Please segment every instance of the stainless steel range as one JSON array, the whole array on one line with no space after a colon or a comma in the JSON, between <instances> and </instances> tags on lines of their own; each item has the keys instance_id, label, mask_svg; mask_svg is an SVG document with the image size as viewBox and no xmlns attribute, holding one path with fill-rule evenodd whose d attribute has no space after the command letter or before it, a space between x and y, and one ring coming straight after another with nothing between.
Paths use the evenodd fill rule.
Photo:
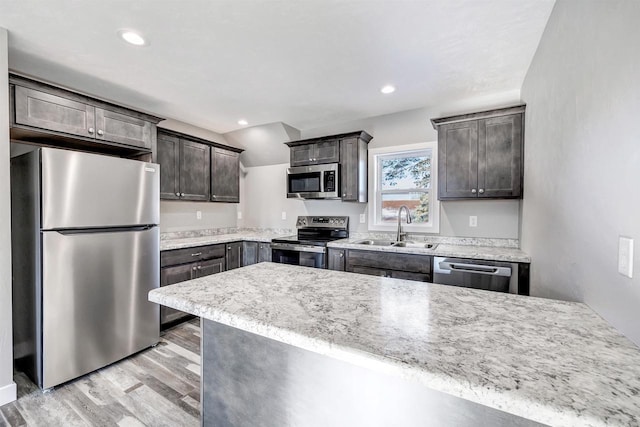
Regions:
<instances>
[{"instance_id":1,"label":"stainless steel range","mask_svg":"<svg viewBox=\"0 0 640 427\"><path fill-rule=\"evenodd\" d=\"M328 242L349 237L348 226L349 216L299 216L296 225L298 231L297 235L280 238L272 240L272 262L320 268L327 268L327 250L326 246Z\"/></svg>"}]
</instances>

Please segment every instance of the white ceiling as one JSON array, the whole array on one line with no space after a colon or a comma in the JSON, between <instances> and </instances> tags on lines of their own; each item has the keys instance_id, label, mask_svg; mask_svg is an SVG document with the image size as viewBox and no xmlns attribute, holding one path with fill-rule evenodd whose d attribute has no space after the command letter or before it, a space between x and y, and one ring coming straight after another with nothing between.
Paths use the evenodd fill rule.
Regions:
<instances>
[{"instance_id":1,"label":"white ceiling","mask_svg":"<svg viewBox=\"0 0 640 427\"><path fill-rule=\"evenodd\" d=\"M140 109L223 133L238 129L237 119L246 118L253 125L282 121L299 129L304 129L421 107L435 106L457 100L511 90L519 90L553 6L555 0L300 1L212 0L136 0L122 1L90 0L0 0L0 26L9 29L10 68ZM115 33L123 27L139 30L151 44L138 48L124 43ZM392 95L381 95L380 86L391 83L398 87Z\"/></svg>"}]
</instances>

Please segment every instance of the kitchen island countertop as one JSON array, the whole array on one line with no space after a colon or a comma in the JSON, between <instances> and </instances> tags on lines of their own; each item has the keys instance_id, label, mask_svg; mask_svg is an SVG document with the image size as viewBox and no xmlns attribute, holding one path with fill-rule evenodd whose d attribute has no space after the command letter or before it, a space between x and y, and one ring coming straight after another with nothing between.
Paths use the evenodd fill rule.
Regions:
<instances>
[{"instance_id":1,"label":"kitchen island countertop","mask_svg":"<svg viewBox=\"0 0 640 427\"><path fill-rule=\"evenodd\" d=\"M640 349L618 332L584 304L455 287L270 263L262 263L150 291L149 300L225 325L346 362L420 383L429 388L525 418L550 425L574 426L637 425L640 421Z\"/></svg>"}]
</instances>

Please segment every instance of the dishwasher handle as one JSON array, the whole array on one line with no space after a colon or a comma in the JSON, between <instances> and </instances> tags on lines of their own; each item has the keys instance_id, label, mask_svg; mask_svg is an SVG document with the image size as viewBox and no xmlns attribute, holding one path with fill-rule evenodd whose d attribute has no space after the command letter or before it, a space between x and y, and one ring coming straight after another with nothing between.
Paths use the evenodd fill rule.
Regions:
<instances>
[{"instance_id":1,"label":"dishwasher handle","mask_svg":"<svg viewBox=\"0 0 640 427\"><path fill-rule=\"evenodd\" d=\"M439 263L440 269L448 271L458 271L462 272L480 274L510 277L511 275L511 268L509 267L492 266L488 265L460 263L444 261Z\"/></svg>"}]
</instances>

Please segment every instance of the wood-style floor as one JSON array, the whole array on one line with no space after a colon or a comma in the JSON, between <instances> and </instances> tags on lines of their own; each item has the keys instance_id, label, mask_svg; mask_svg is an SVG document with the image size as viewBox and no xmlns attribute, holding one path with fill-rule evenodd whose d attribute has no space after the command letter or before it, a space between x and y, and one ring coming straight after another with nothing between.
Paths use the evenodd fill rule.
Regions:
<instances>
[{"instance_id":1,"label":"wood-style floor","mask_svg":"<svg viewBox=\"0 0 640 427\"><path fill-rule=\"evenodd\" d=\"M18 401L0 407L0 426L182 426L199 426L200 374L200 335L199 318L170 329L163 334L159 345L61 386L47 393L42 393L22 372L14 376L18 386Z\"/></svg>"}]
</instances>

